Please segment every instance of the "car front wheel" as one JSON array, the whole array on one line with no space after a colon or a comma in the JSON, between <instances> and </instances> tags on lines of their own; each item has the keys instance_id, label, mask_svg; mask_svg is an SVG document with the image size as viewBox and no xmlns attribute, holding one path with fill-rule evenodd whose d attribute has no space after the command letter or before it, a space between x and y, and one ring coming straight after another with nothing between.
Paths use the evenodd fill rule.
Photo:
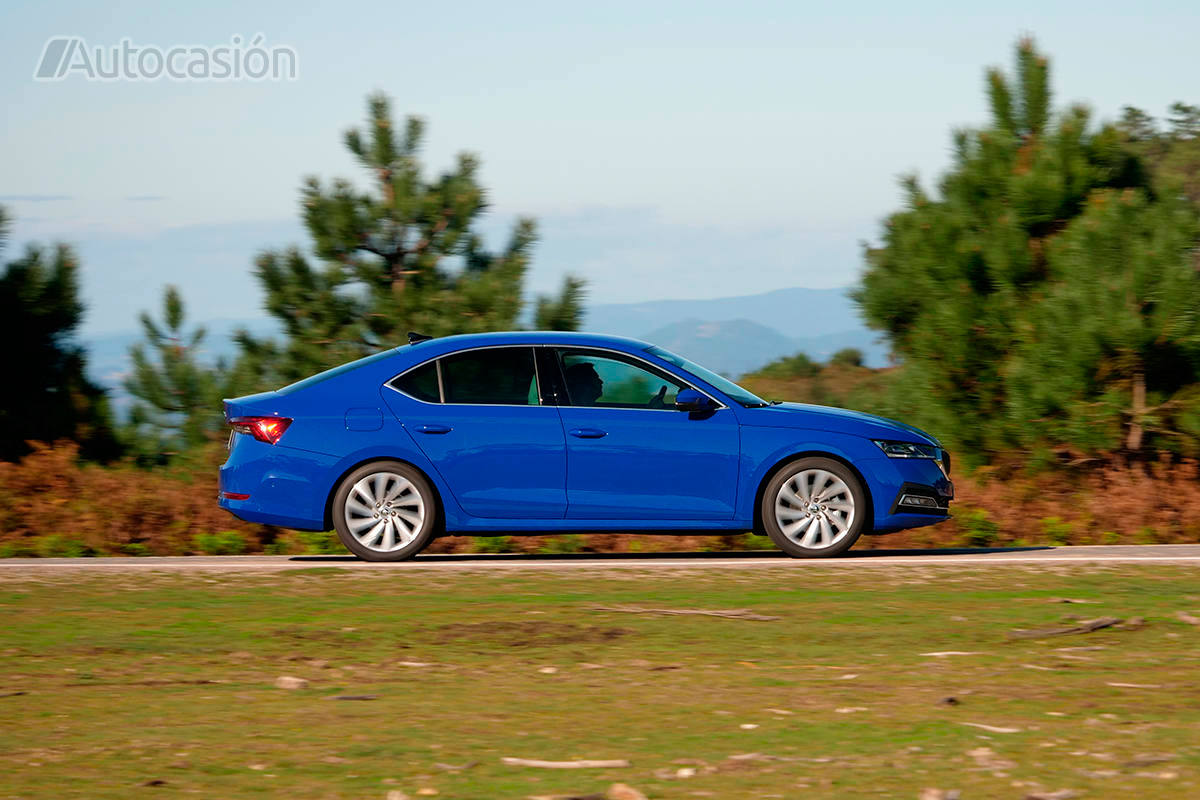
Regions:
<instances>
[{"instance_id":1,"label":"car front wheel","mask_svg":"<svg viewBox=\"0 0 1200 800\"><path fill-rule=\"evenodd\" d=\"M335 529L343 545L354 554L367 561L400 561L413 557L424 548L433 537L437 510L431 486L418 470L402 462L382 461L367 464L355 470L344 478L335 494L332 507L332 516Z\"/></svg>"},{"instance_id":2,"label":"car front wheel","mask_svg":"<svg viewBox=\"0 0 1200 800\"><path fill-rule=\"evenodd\" d=\"M784 553L794 557L827 557L841 554L852 546L869 523L867 497L861 482L851 470L840 462L828 458L806 457L792 462L776 473L763 492L760 517L766 533Z\"/></svg>"}]
</instances>

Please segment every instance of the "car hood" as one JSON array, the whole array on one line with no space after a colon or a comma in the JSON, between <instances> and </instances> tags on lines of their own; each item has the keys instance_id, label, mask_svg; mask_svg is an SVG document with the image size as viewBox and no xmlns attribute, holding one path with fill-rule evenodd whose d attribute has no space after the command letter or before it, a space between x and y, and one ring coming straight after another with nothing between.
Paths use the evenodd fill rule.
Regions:
<instances>
[{"instance_id":1,"label":"car hood","mask_svg":"<svg viewBox=\"0 0 1200 800\"><path fill-rule=\"evenodd\" d=\"M924 431L901 422L870 414L846 409L825 406L786 402L759 408L747 409L741 421L745 425L764 427L787 427L818 430L833 430L874 439L883 439L941 446L939 441Z\"/></svg>"}]
</instances>

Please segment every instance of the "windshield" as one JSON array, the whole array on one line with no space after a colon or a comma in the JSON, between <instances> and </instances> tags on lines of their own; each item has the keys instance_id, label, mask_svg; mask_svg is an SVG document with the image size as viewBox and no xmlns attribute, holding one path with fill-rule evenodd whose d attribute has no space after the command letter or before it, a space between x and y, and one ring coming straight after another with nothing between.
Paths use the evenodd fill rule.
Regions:
<instances>
[{"instance_id":1,"label":"windshield","mask_svg":"<svg viewBox=\"0 0 1200 800\"><path fill-rule=\"evenodd\" d=\"M657 346L650 346L646 351L666 361L700 379L708 383L741 405L748 408L763 407L768 405L765 401L729 380L697 364Z\"/></svg>"}]
</instances>

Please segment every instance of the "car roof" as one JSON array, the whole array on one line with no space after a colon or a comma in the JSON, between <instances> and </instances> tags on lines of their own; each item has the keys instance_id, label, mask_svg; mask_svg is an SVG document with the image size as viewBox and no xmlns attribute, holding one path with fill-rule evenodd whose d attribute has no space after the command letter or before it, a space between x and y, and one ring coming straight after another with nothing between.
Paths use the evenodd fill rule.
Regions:
<instances>
[{"instance_id":1,"label":"car roof","mask_svg":"<svg viewBox=\"0 0 1200 800\"><path fill-rule=\"evenodd\" d=\"M513 344L540 344L614 347L618 349L641 350L651 346L649 343L631 338L595 333L555 331L511 331L453 335L426 340L410 346L411 352L416 353L423 349L435 349L440 352L452 352L473 347Z\"/></svg>"}]
</instances>

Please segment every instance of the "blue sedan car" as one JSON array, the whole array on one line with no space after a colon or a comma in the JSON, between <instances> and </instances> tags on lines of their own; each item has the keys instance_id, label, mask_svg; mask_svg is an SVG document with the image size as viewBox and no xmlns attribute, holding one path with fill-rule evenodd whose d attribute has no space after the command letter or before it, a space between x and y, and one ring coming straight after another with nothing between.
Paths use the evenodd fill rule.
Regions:
<instances>
[{"instance_id":1,"label":"blue sedan car","mask_svg":"<svg viewBox=\"0 0 1200 800\"><path fill-rule=\"evenodd\" d=\"M788 403L768 403L732 382L660 347L629 339L580 333L518 332L463 335L434 339L412 335L413 343L345 364L275 391L224 401L231 433L229 458L220 470L220 505L243 520L305 530L336 530L345 547L365 560L390 561L411 558L438 535L617 531L657 533L760 531L792 557L834 556L845 551L862 535L927 525L945 520L953 493L949 455L932 436L902 423L843 409Z\"/></svg>"}]
</instances>

